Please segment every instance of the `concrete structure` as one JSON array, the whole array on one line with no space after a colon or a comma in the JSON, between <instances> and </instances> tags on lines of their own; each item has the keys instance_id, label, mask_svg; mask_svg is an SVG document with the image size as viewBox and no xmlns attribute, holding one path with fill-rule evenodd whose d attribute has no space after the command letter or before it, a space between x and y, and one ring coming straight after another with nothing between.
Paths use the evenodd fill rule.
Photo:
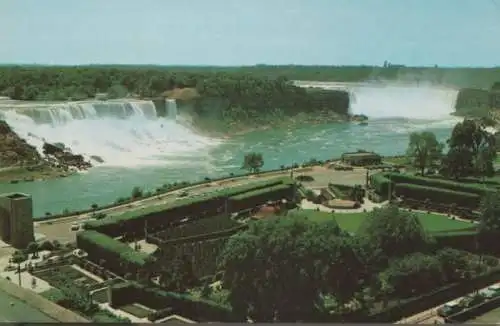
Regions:
<instances>
[{"instance_id":1,"label":"concrete structure","mask_svg":"<svg viewBox=\"0 0 500 326\"><path fill-rule=\"evenodd\" d=\"M0 194L0 239L16 248L26 248L27 245L35 240L34 235L33 210L32 205L32 199L30 195L19 193Z\"/></svg>"},{"instance_id":2,"label":"concrete structure","mask_svg":"<svg viewBox=\"0 0 500 326\"><path fill-rule=\"evenodd\" d=\"M356 152L352 153L346 153L342 154L341 159L343 163L349 164L355 166L359 166L372 165L381 164L382 160L382 158L379 154L372 152Z\"/></svg>"}]
</instances>

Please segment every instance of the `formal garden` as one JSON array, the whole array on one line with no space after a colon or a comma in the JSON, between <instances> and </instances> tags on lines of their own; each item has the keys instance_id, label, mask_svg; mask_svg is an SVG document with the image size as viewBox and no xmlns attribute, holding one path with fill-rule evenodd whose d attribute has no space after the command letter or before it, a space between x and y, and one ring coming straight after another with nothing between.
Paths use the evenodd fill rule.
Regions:
<instances>
[{"instance_id":1,"label":"formal garden","mask_svg":"<svg viewBox=\"0 0 500 326\"><path fill-rule=\"evenodd\" d=\"M79 294L92 291L92 300L122 307L136 316L149 316L153 321L169 313L176 313L199 320L240 321L249 318L258 322L328 321L363 322L369 321L392 322L465 294L500 277L499 259L495 256L497 239L500 234L500 196L493 166L496 153L494 139L486 133L481 121L465 120L456 126L446 147L438 142L433 134L425 132L411 135L407 157L408 165L393 171L371 173L366 191L361 185L347 187L333 182L327 188L334 196L363 202L364 198L388 200L387 205L370 211L360 209L356 213L336 212L328 213L315 210L291 209L274 216L242 224L228 215L266 202L270 198L277 199L285 197L292 202L297 200L295 191L307 198L309 190L287 178L254 182L193 198L180 199L166 207L150 207L90 222L77 237L78 247L88 253L89 263L83 267L97 273L101 268L116 273L121 282L110 285L116 296L110 301L104 290L96 288L80 274L67 270L63 281L48 275L42 276L63 289L79 280L83 287L74 287ZM123 241L129 238L135 241L143 234L149 241L156 236L158 249L151 255Z\"/></svg>"}]
</instances>

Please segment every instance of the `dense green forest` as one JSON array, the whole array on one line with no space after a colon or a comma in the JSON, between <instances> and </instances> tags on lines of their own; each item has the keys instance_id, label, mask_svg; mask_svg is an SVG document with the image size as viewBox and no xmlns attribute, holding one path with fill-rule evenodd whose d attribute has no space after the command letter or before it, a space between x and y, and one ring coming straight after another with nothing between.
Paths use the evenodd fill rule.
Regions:
<instances>
[{"instance_id":1,"label":"dense green forest","mask_svg":"<svg viewBox=\"0 0 500 326\"><path fill-rule=\"evenodd\" d=\"M69 70L82 69L88 69L106 71L110 70L129 71L133 70L148 71L167 71L174 74L181 74L188 73L192 74L221 73L238 73L249 74L258 77L276 78L282 76L292 80L308 80L353 82L377 79L392 80L397 79L404 80L436 82L456 86L462 88L478 88L489 89L494 82L500 80L500 67L491 68L439 67L409 67L397 65L389 65L384 67L376 66L316 66L282 65L277 66L265 65L234 67L200 66L152 66L145 65L141 66L123 65L90 65L92 66L66 67L22 66L27 69ZM0 74L7 70L20 70L15 66L0 66Z\"/></svg>"}]
</instances>

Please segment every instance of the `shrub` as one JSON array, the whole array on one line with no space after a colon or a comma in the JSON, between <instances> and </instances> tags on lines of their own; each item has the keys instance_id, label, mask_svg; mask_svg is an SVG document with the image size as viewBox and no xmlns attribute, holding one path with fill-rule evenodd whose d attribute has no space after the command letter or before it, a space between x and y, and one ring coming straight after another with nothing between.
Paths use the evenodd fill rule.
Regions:
<instances>
[{"instance_id":1,"label":"shrub","mask_svg":"<svg viewBox=\"0 0 500 326\"><path fill-rule=\"evenodd\" d=\"M120 223L130 222L134 221L141 222L162 212L162 218L170 211L184 207L199 205L207 206L211 202L223 200L225 198L238 196L238 195L262 189L268 191L266 188L270 188L274 186L283 185L290 185L295 182L289 177L279 177L269 180L254 182L247 184L209 193L202 197L201 196L184 198L165 205L150 206L124 213L120 215L115 215L96 221L90 221L86 223L85 228L90 229L104 231L100 229L105 227L107 231L117 227L116 226ZM167 224L170 221L166 219Z\"/></svg>"},{"instance_id":2,"label":"shrub","mask_svg":"<svg viewBox=\"0 0 500 326\"><path fill-rule=\"evenodd\" d=\"M295 179L302 182L309 182L314 181L314 178L312 176L306 175L298 175Z\"/></svg>"},{"instance_id":3,"label":"shrub","mask_svg":"<svg viewBox=\"0 0 500 326\"><path fill-rule=\"evenodd\" d=\"M131 196L133 198L141 198L143 195L143 191L140 187L136 186L132 189Z\"/></svg>"},{"instance_id":4,"label":"shrub","mask_svg":"<svg viewBox=\"0 0 500 326\"><path fill-rule=\"evenodd\" d=\"M101 212L94 214L91 216L97 220L99 220L104 218L108 215L106 213Z\"/></svg>"},{"instance_id":5,"label":"shrub","mask_svg":"<svg viewBox=\"0 0 500 326\"><path fill-rule=\"evenodd\" d=\"M47 250L51 251L54 250L54 244L52 242L48 241L44 241L40 246L40 250L43 251L43 250Z\"/></svg>"},{"instance_id":6,"label":"shrub","mask_svg":"<svg viewBox=\"0 0 500 326\"><path fill-rule=\"evenodd\" d=\"M102 256L107 256L111 255L129 264L132 264L136 266L143 266L149 261L149 255L141 252L138 252L126 244L100 233L93 231L84 231L77 234L77 246L91 255L100 256L97 258L105 258Z\"/></svg>"}]
</instances>

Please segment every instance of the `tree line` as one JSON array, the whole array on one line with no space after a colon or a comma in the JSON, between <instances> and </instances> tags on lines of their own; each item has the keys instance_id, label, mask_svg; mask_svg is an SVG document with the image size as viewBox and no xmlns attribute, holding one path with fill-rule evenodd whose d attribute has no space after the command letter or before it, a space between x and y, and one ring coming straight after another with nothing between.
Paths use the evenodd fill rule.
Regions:
<instances>
[{"instance_id":1,"label":"tree line","mask_svg":"<svg viewBox=\"0 0 500 326\"><path fill-rule=\"evenodd\" d=\"M226 67L196 66L165 66L143 65L90 65L79 67L85 69L90 68L103 71L108 70L143 70L168 71L176 74L223 73L250 74L257 77L274 78L282 76L292 80L309 80L326 81L355 82L378 79L389 80L404 79L410 81L416 81L442 83L467 88L490 88L492 84L500 80L500 68L463 68L459 67L453 68L431 67L408 67L399 65L377 66L332 66L310 65L306 66L300 65L265 65ZM0 73L6 71L20 68L16 66L0 66ZM59 67L53 66L45 68L55 69L73 69L76 67ZM25 69L35 69L44 68L43 66L26 66Z\"/></svg>"},{"instance_id":2,"label":"tree line","mask_svg":"<svg viewBox=\"0 0 500 326\"><path fill-rule=\"evenodd\" d=\"M423 176L427 171L433 170L438 172L445 177L456 179L471 177L483 178L491 177L495 174L494 165L497 155L497 136L491 133L486 129L493 123L488 119L464 119L463 121L456 124L453 129L450 137L444 144L438 141L435 134L428 131L411 133L410 137L407 155L411 160L412 165L419 170Z\"/></svg>"}]
</instances>

